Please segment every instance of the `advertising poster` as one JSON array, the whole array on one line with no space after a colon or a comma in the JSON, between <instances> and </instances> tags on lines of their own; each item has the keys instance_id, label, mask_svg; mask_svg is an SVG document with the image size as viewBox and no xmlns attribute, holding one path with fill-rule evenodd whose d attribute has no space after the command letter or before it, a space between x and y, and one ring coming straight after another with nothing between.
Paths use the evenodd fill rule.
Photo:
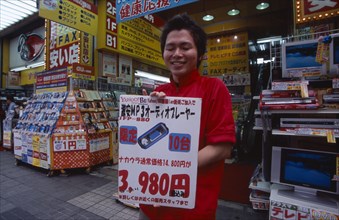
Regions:
<instances>
[{"instance_id":1,"label":"advertising poster","mask_svg":"<svg viewBox=\"0 0 339 220\"><path fill-rule=\"evenodd\" d=\"M129 203L156 204L164 206L176 207L190 209L194 208L196 192L197 164L199 139L200 116L201 112L201 99L195 98L169 97L162 99L158 99L147 96L120 95L119 141L119 199Z\"/></svg>"}]
</instances>

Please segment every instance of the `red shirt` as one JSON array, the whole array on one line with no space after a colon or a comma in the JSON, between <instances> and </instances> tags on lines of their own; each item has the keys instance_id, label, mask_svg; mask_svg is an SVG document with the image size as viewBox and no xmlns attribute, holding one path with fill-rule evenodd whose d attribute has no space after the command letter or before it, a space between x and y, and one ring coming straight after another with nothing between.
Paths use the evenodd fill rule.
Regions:
<instances>
[{"instance_id":1,"label":"red shirt","mask_svg":"<svg viewBox=\"0 0 339 220\"><path fill-rule=\"evenodd\" d=\"M224 142L235 144L235 127L232 112L232 107L231 98L228 90L224 84L220 79L200 76L199 71L194 71L188 76L181 80L179 84L175 83L172 79L170 83L162 85L156 88L156 91L162 91L168 96L202 98L201 122L200 127L199 150L209 144L214 144ZM220 191L224 167L224 161L219 161L209 166L198 169L196 199L195 209L186 209L167 207L153 207L153 205L140 205L143 212L151 219L215 219L219 191Z\"/></svg>"}]
</instances>

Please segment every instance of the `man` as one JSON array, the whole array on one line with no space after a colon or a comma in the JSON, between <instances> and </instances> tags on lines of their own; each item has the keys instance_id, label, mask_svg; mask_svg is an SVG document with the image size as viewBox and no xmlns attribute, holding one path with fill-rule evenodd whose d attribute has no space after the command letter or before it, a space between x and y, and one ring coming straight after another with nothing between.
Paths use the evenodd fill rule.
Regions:
<instances>
[{"instance_id":1,"label":"man","mask_svg":"<svg viewBox=\"0 0 339 220\"><path fill-rule=\"evenodd\" d=\"M220 191L224 167L224 159L230 157L233 145L235 142L235 127L232 113L231 98L228 90L221 80L214 78L204 77L200 76L198 69L206 49L207 36L205 32L198 26L186 15L176 15L165 26L161 38L161 48L164 61L171 73L171 82L160 86L149 95L160 98L168 96L202 98L201 122L200 129L198 161L198 169L196 199L195 209L185 209L147 205L140 205L140 219L215 219L219 191Z\"/></svg>"}]
</instances>

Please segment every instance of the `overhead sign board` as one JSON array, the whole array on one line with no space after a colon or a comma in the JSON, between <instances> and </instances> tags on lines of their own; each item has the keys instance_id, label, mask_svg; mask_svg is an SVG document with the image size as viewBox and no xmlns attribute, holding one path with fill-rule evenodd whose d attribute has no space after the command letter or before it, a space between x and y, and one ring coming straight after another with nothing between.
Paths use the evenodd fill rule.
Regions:
<instances>
[{"instance_id":1,"label":"overhead sign board","mask_svg":"<svg viewBox=\"0 0 339 220\"><path fill-rule=\"evenodd\" d=\"M129 20L150 14L152 14L165 10L183 5L194 2L199 1L197 0L168 0L164 1L152 0L145 1L135 0L118 0L116 1L117 11L117 23Z\"/></svg>"},{"instance_id":2,"label":"overhead sign board","mask_svg":"<svg viewBox=\"0 0 339 220\"><path fill-rule=\"evenodd\" d=\"M40 0L39 16L68 26L95 36L97 35L97 28L98 22L97 13L97 9L95 5L91 3L84 0L74 0L52 1L48 1Z\"/></svg>"}]
</instances>

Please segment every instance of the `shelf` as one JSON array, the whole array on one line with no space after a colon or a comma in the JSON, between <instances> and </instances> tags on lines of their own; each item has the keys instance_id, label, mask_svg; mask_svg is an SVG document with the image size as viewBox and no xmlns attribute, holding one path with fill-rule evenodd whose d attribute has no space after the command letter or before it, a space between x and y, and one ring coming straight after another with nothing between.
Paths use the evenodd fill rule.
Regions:
<instances>
[{"instance_id":1,"label":"shelf","mask_svg":"<svg viewBox=\"0 0 339 220\"><path fill-rule=\"evenodd\" d=\"M315 110L263 110L264 112L268 112L272 114L339 114L339 109L317 109Z\"/></svg>"},{"instance_id":2,"label":"shelf","mask_svg":"<svg viewBox=\"0 0 339 220\"><path fill-rule=\"evenodd\" d=\"M294 136L298 136L315 137L327 137L327 135L326 130L320 131L319 131L313 132L318 134L312 134L300 133L303 131L295 131L295 133L294 133L287 131L282 131L277 129L273 129L272 131L272 135L277 135ZM335 135L335 138L339 138L339 135Z\"/></svg>"}]
</instances>

